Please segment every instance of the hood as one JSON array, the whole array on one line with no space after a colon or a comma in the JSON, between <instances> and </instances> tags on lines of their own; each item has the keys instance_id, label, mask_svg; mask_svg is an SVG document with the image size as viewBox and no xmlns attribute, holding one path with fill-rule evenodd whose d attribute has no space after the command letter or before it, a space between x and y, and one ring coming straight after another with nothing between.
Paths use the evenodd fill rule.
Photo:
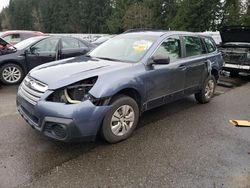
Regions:
<instances>
[{"instance_id":1,"label":"hood","mask_svg":"<svg viewBox=\"0 0 250 188\"><path fill-rule=\"evenodd\" d=\"M236 27L236 26L234 27L225 27L220 30L221 37L222 39L222 43L236 42L239 43L250 43L250 27L246 27L242 26Z\"/></svg>"},{"instance_id":2,"label":"hood","mask_svg":"<svg viewBox=\"0 0 250 188\"><path fill-rule=\"evenodd\" d=\"M130 66L132 64L113 61L102 60L83 56L79 56L81 57L72 58L45 64L41 66L39 66L32 70L29 74L31 77L48 85L49 89L54 90L88 78L101 75L102 74L123 68Z\"/></svg>"}]
</instances>

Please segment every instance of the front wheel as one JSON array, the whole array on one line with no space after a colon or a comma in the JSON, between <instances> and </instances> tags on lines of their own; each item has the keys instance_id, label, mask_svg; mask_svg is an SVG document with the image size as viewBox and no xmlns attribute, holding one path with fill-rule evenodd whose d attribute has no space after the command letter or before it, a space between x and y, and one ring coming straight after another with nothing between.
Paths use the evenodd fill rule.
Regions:
<instances>
[{"instance_id":1,"label":"front wheel","mask_svg":"<svg viewBox=\"0 0 250 188\"><path fill-rule=\"evenodd\" d=\"M119 95L112 100L111 104L111 108L104 118L103 124L101 129L101 133L103 137L107 142L112 143L117 143L128 138L131 135L135 128L138 122L139 116L139 109L137 104L135 100L130 97L123 95Z\"/></svg>"},{"instance_id":2,"label":"front wheel","mask_svg":"<svg viewBox=\"0 0 250 188\"><path fill-rule=\"evenodd\" d=\"M7 85L11 85L15 84L20 83L24 76L24 73L21 67L18 65L11 63L10 63L3 65L0 69L0 79L2 83Z\"/></svg>"},{"instance_id":3,"label":"front wheel","mask_svg":"<svg viewBox=\"0 0 250 188\"><path fill-rule=\"evenodd\" d=\"M204 104L210 102L210 101L214 95L216 86L216 78L215 80L214 76L209 76L205 81L203 84L202 88L199 92L195 94L195 98L199 103Z\"/></svg>"}]
</instances>

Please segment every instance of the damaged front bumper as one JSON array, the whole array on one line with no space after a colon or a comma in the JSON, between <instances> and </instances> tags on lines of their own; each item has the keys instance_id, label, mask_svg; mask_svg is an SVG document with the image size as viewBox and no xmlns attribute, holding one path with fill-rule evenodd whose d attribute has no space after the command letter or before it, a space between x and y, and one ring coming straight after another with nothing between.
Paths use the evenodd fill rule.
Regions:
<instances>
[{"instance_id":1,"label":"damaged front bumper","mask_svg":"<svg viewBox=\"0 0 250 188\"><path fill-rule=\"evenodd\" d=\"M110 106L95 106L91 101L87 100L81 103L77 104L66 104L60 103L50 102L43 100L38 101L35 105L27 101L23 96L18 93L17 98L17 108L22 117L34 128L49 137L57 140L69 142L72 141L80 141L84 140L93 141L95 138L100 127L104 117Z\"/></svg>"}]
</instances>

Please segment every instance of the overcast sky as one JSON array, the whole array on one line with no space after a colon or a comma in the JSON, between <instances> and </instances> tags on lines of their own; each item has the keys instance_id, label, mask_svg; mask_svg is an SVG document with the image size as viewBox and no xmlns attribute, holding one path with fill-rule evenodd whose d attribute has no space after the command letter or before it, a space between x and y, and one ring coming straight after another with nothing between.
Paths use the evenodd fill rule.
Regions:
<instances>
[{"instance_id":1,"label":"overcast sky","mask_svg":"<svg viewBox=\"0 0 250 188\"><path fill-rule=\"evenodd\" d=\"M0 0L0 12L1 12L3 8L7 6L9 4L9 0Z\"/></svg>"}]
</instances>

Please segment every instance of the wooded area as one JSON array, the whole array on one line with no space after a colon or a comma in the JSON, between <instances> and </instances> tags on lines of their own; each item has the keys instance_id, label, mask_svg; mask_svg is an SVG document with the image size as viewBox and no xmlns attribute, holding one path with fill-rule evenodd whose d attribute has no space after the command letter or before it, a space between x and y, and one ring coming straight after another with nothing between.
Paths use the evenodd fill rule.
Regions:
<instances>
[{"instance_id":1,"label":"wooded area","mask_svg":"<svg viewBox=\"0 0 250 188\"><path fill-rule=\"evenodd\" d=\"M37 30L50 33L119 33L125 30L133 28L142 28L165 29L177 30L200 31L214 31L224 25L250 25L250 0L245 1L243 0L158 0L10 0L10 5L0 13L0 30L18 29L33 30Z\"/></svg>"}]
</instances>

